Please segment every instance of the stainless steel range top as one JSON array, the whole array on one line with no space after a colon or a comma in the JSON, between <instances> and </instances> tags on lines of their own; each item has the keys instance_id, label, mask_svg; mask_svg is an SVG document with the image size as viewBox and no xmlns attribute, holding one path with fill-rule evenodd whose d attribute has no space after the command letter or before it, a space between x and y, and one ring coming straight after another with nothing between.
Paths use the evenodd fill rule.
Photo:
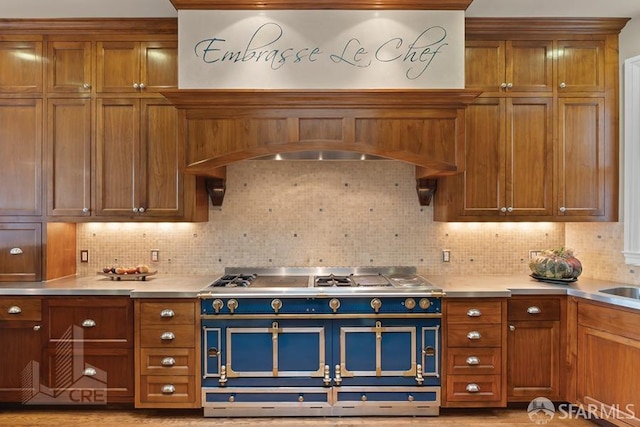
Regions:
<instances>
[{"instance_id":1,"label":"stainless steel range top","mask_svg":"<svg viewBox=\"0 0 640 427\"><path fill-rule=\"evenodd\" d=\"M295 267L281 268L246 268L235 267L225 269L225 273L201 292L200 296L205 297L218 294L266 297L275 295L292 296L351 295L365 296L377 294L404 296L410 293L422 296L442 296L442 291L417 273L415 267L365 267L349 268L345 267L335 268L326 267L310 268Z\"/></svg>"}]
</instances>

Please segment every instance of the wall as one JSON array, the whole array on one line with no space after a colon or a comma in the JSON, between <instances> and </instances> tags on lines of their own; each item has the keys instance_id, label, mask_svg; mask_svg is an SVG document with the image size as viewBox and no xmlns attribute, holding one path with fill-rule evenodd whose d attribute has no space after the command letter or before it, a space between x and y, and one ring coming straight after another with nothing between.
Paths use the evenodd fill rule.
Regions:
<instances>
[{"instance_id":1,"label":"wall","mask_svg":"<svg viewBox=\"0 0 640 427\"><path fill-rule=\"evenodd\" d=\"M469 224L432 222L432 207L419 207L415 189L414 166L394 161L340 162L309 162L245 161L228 167L227 192L222 209L210 209L210 222L200 224L163 223L159 224L106 224L94 223L78 225L78 250L89 249L90 262L77 264L79 275L93 275L105 265L118 264L124 266L148 263L161 273L184 274L220 273L225 266L368 266L413 265L426 274L528 274L528 251L561 246L564 242L564 225L548 223ZM442 263L440 252L445 248L451 250L451 263ZM160 261L154 264L149 261L151 249L160 249Z\"/></svg>"},{"instance_id":2,"label":"wall","mask_svg":"<svg viewBox=\"0 0 640 427\"><path fill-rule=\"evenodd\" d=\"M624 246L623 205L624 189L622 185L624 181L623 176L624 171L623 162L624 142L624 78L623 73L624 61L628 58L640 55L640 17L636 17L627 23L619 36L621 101L620 136L620 153L621 165L620 190L621 194L620 207L620 223L582 224L566 224L566 246L579 249L579 258L586 266L584 274L590 277L634 284L640 284L640 267L626 265L622 253Z\"/></svg>"}]
</instances>

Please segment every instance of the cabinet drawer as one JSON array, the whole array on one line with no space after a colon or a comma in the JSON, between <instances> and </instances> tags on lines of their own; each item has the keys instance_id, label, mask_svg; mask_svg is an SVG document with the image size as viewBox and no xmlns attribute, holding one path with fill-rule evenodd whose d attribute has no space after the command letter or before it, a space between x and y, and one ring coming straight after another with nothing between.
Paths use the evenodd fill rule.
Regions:
<instances>
[{"instance_id":1,"label":"cabinet drawer","mask_svg":"<svg viewBox=\"0 0 640 427\"><path fill-rule=\"evenodd\" d=\"M467 375L469 376L447 375L447 400L454 402L470 402L479 401L487 403L494 402L499 402L501 399L501 391L500 389L501 375Z\"/></svg>"},{"instance_id":2,"label":"cabinet drawer","mask_svg":"<svg viewBox=\"0 0 640 427\"><path fill-rule=\"evenodd\" d=\"M165 404L176 403L193 403L196 399L196 381L194 376L142 376L140 380L140 398L142 403L161 403Z\"/></svg>"},{"instance_id":3,"label":"cabinet drawer","mask_svg":"<svg viewBox=\"0 0 640 427\"><path fill-rule=\"evenodd\" d=\"M501 337L502 326L498 324L485 325L481 324L457 324L447 326L446 330L448 341L448 347L501 347Z\"/></svg>"},{"instance_id":4,"label":"cabinet drawer","mask_svg":"<svg viewBox=\"0 0 640 427\"><path fill-rule=\"evenodd\" d=\"M132 346L133 326L132 306L130 298L113 298L77 298L49 299L45 300L46 311L46 319L49 323L49 342L57 342L69 338L70 330L76 335L76 330L81 331L81 338L74 335L73 340L82 339L85 343L96 342L108 342L110 346L117 345Z\"/></svg>"},{"instance_id":5,"label":"cabinet drawer","mask_svg":"<svg viewBox=\"0 0 640 427\"><path fill-rule=\"evenodd\" d=\"M143 348L140 350L141 370L141 374L146 375L194 375L196 363L195 353L195 349L175 348Z\"/></svg>"},{"instance_id":6,"label":"cabinet drawer","mask_svg":"<svg viewBox=\"0 0 640 427\"><path fill-rule=\"evenodd\" d=\"M42 320L41 302L40 298L3 297L0 301L0 320L7 320L38 321Z\"/></svg>"},{"instance_id":7,"label":"cabinet drawer","mask_svg":"<svg viewBox=\"0 0 640 427\"><path fill-rule=\"evenodd\" d=\"M476 322L481 323L501 323L502 319L502 310L500 301L492 300L470 300L468 301L451 301L447 302L445 307L447 320L447 324L455 324Z\"/></svg>"},{"instance_id":8,"label":"cabinet drawer","mask_svg":"<svg viewBox=\"0 0 640 427\"><path fill-rule=\"evenodd\" d=\"M161 301L147 302L140 302L140 320L141 324L146 325L158 324L159 325L188 324L192 325L196 322L195 312L195 302L189 302Z\"/></svg>"},{"instance_id":9,"label":"cabinet drawer","mask_svg":"<svg viewBox=\"0 0 640 427\"><path fill-rule=\"evenodd\" d=\"M193 325L152 325L154 326L143 327L140 332L140 343L141 347L158 347L162 348L171 347L195 347L195 330Z\"/></svg>"},{"instance_id":10,"label":"cabinet drawer","mask_svg":"<svg viewBox=\"0 0 640 427\"><path fill-rule=\"evenodd\" d=\"M472 349L466 348L449 348L447 352L447 363L449 375L485 375L500 374L502 370L501 367L501 348L495 347L493 348L476 348Z\"/></svg>"},{"instance_id":11,"label":"cabinet drawer","mask_svg":"<svg viewBox=\"0 0 640 427\"><path fill-rule=\"evenodd\" d=\"M524 320L528 321L543 320L560 320L560 298L547 299L538 297L521 299L522 298L513 297L507 301L507 314L508 320Z\"/></svg>"}]
</instances>

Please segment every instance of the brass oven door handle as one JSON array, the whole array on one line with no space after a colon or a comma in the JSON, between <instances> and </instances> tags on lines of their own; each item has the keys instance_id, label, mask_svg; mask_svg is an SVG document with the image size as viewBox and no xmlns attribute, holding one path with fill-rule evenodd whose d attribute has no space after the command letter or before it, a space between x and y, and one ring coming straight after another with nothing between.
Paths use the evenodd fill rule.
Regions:
<instances>
[{"instance_id":1,"label":"brass oven door handle","mask_svg":"<svg viewBox=\"0 0 640 427\"><path fill-rule=\"evenodd\" d=\"M422 385L424 381L423 373L423 369L421 364L417 364L416 367L416 375L415 379L417 384L420 385Z\"/></svg>"},{"instance_id":2,"label":"brass oven door handle","mask_svg":"<svg viewBox=\"0 0 640 427\"><path fill-rule=\"evenodd\" d=\"M338 364L336 365L335 366L335 375L334 382L336 386L340 386L342 382L341 369L340 365Z\"/></svg>"},{"instance_id":3,"label":"brass oven door handle","mask_svg":"<svg viewBox=\"0 0 640 427\"><path fill-rule=\"evenodd\" d=\"M324 385L328 387L329 386L331 385L330 368L331 367L327 364L328 365L324 365L324 374L323 381Z\"/></svg>"}]
</instances>

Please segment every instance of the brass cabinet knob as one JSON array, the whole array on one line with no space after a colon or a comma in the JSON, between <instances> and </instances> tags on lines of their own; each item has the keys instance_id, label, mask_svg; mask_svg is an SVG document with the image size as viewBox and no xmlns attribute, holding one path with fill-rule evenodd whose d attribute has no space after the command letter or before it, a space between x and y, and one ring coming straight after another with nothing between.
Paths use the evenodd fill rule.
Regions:
<instances>
[{"instance_id":1,"label":"brass cabinet knob","mask_svg":"<svg viewBox=\"0 0 640 427\"><path fill-rule=\"evenodd\" d=\"M275 313L278 313L279 311L282 307L282 301L279 299L273 299L271 302L271 306Z\"/></svg>"}]
</instances>

